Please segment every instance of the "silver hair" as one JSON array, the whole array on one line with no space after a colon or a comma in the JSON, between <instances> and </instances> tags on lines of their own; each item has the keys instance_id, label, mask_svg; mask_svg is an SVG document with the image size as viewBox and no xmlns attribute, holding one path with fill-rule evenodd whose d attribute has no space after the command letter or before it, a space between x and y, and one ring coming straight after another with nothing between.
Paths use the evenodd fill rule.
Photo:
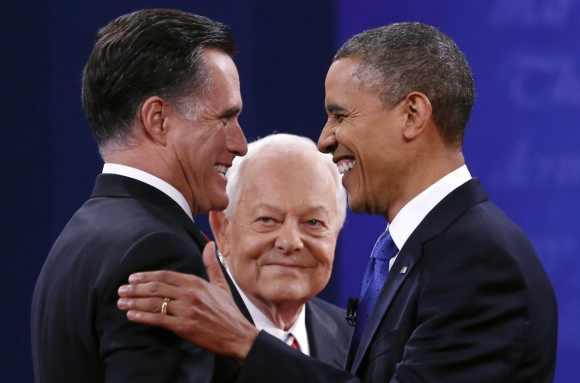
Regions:
<instances>
[{"instance_id":1,"label":"silver hair","mask_svg":"<svg viewBox=\"0 0 580 383\"><path fill-rule=\"evenodd\" d=\"M266 136L251 143L248 146L247 154L242 157L236 157L226 175L227 179L226 193L229 199L229 204L223 213L229 218L231 218L239 200L238 196L240 188L241 179L240 175L242 168L246 162L257 154L265 150L280 149L282 150L295 149L303 153L308 151L315 152L322 163L329 167L336 185L336 195L338 222L338 229L342 228L346 215L346 209L347 201L346 192L342 184L341 177L336 166L332 160L332 155L319 152L315 143L310 138L295 135L278 133Z\"/></svg>"}]
</instances>

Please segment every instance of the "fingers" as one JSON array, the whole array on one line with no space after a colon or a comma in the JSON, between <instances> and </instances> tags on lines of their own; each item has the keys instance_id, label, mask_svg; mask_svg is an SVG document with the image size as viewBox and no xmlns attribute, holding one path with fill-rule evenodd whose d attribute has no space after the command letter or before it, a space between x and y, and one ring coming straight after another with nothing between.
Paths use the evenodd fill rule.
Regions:
<instances>
[{"instance_id":1,"label":"fingers","mask_svg":"<svg viewBox=\"0 0 580 383\"><path fill-rule=\"evenodd\" d=\"M216 247L214 241L208 243L205 247L203 251L203 260L208 276L210 283L218 286L229 293L229 287L216 256Z\"/></svg>"},{"instance_id":2,"label":"fingers","mask_svg":"<svg viewBox=\"0 0 580 383\"><path fill-rule=\"evenodd\" d=\"M159 271L154 271L134 273L129 276L129 283L134 284L140 283L144 283L156 281L157 282L161 282L178 287L181 287L190 283L192 276L188 274L181 273L173 271L163 270Z\"/></svg>"},{"instance_id":3,"label":"fingers","mask_svg":"<svg viewBox=\"0 0 580 383\"><path fill-rule=\"evenodd\" d=\"M169 315L165 315L160 313L154 313L139 311L131 310L127 312L127 318L132 321L143 324L161 327L170 331L177 333L181 333L183 330L184 322L183 324L184 319Z\"/></svg>"},{"instance_id":4,"label":"fingers","mask_svg":"<svg viewBox=\"0 0 580 383\"><path fill-rule=\"evenodd\" d=\"M131 285L122 285L118 290L118 295L122 298L156 297L177 299L183 293L183 287L176 287L165 282L151 281L150 282L129 284Z\"/></svg>"},{"instance_id":5,"label":"fingers","mask_svg":"<svg viewBox=\"0 0 580 383\"><path fill-rule=\"evenodd\" d=\"M164 302L163 298L122 298L117 301L117 306L119 309L127 311L128 310L141 311L153 313L161 313L161 308ZM175 305L175 301L168 301L166 307L166 313L170 314L172 311L173 305L169 305L173 302Z\"/></svg>"},{"instance_id":6,"label":"fingers","mask_svg":"<svg viewBox=\"0 0 580 383\"><path fill-rule=\"evenodd\" d=\"M192 305L183 301L170 299L166 301L162 298L151 298L122 298L117 301L117 307L122 310L132 312L142 312L165 315L184 318L186 319L194 316L194 309ZM165 301L166 305L165 313L162 312L162 307Z\"/></svg>"}]
</instances>

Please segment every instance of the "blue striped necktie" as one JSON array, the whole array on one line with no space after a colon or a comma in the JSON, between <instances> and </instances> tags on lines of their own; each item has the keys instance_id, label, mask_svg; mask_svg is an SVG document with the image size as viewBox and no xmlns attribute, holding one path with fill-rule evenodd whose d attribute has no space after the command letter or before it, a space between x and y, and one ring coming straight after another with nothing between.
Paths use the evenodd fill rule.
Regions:
<instances>
[{"instance_id":1,"label":"blue striped necktie","mask_svg":"<svg viewBox=\"0 0 580 383\"><path fill-rule=\"evenodd\" d=\"M371 314L380 293L387 280L389 269L389 260L397 254L398 250L387 228L387 230L379 236L372 251L370 259L362 282L360 299L357 309L356 325L351 346L351 350L356 351L364 329L367 324L370 313Z\"/></svg>"}]
</instances>

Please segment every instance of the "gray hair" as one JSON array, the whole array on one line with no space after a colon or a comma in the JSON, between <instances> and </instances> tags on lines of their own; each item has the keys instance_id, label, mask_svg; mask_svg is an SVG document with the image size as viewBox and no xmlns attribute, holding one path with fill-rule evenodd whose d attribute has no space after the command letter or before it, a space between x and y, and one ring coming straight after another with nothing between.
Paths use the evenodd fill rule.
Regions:
<instances>
[{"instance_id":1,"label":"gray hair","mask_svg":"<svg viewBox=\"0 0 580 383\"><path fill-rule=\"evenodd\" d=\"M338 228L340 229L344 223L346 215L346 207L347 203L346 192L342 184L341 177L336 166L333 162L331 154L326 154L319 152L315 143L310 138L289 134L273 134L257 140L248 145L247 155L240 157L236 157L226 175L227 180L226 192L230 201L224 212L227 217L231 217L237 206L239 198L239 194L241 179L240 175L242 168L246 162L257 154L266 150L279 149L283 150L294 149L303 153L308 151L316 153L321 163L325 164L330 170L336 185L336 196L338 220Z\"/></svg>"},{"instance_id":2,"label":"gray hair","mask_svg":"<svg viewBox=\"0 0 580 383\"><path fill-rule=\"evenodd\" d=\"M475 98L474 81L470 68L463 54L456 44L446 35L434 27L416 22L404 22L389 25L365 31L352 37L339 49L334 58L335 61L344 58L354 58L362 61L355 75L364 83L377 91L386 104L392 106L397 104L412 91L422 92L428 97L433 107L433 116L443 138L450 144L462 144L464 132Z\"/></svg>"}]
</instances>

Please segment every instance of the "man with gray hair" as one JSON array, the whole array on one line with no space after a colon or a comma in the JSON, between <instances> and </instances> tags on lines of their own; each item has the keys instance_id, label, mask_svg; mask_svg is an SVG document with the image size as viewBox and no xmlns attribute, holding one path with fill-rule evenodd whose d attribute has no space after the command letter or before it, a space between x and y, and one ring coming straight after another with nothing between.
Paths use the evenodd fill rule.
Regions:
<instances>
[{"instance_id":1,"label":"man with gray hair","mask_svg":"<svg viewBox=\"0 0 580 383\"><path fill-rule=\"evenodd\" d=\"M319 152L315 144L308 138L286 134L273 134L249 144L246 156L236 158L227 174L227 194L230 201L226 211L210 211L210 223L227 273L231 291L242 312L259 330L263 330L305 354L339 368L344 365L352 328L346 324L344 310L315 297L327 284L331 275L337 237L344 221L346 212L346 194L341 184L339 173L330 156ZM170 301L168 313L173 309Z\"/></svg>"}]
</instances>

